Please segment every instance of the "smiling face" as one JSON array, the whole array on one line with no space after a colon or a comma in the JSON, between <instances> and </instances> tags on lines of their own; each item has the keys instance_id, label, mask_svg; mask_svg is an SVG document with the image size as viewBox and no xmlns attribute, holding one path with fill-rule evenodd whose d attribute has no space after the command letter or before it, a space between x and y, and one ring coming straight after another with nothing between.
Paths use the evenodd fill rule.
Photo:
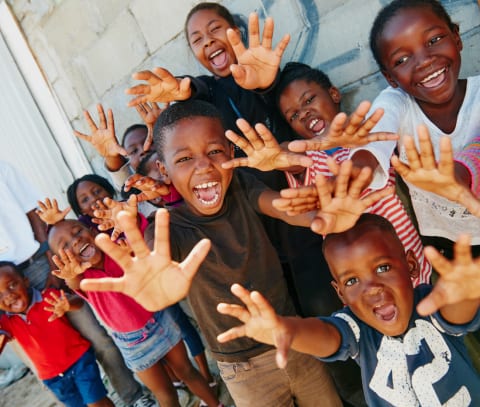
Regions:
<instances>
[{"instance_id":1,"label":"smiling face","mask_svg":"<svg viewBox=\"0 0 480 407\"><path fill-rule=\"evenodd\" d=\"M402 9L387 22L377 42L384 76L393 87L399 87L414 97L427 115L431 107L452 103L459 107L463 99L464 91L461 87L458 80L461 62L462 43L457 29L452 30L444 19L440 18L428 7Z\"/></svg>"},{"instance_id":2,"label":"smiling face","mask_svg":"<svg viewBox=\"0 0 480 407\"><path fill-rule=\"evenodd\" d=\"M237 62L235 54L227 38L226 32L228 28L236 28L231 26L225 19L217 14L214 10L207 9L203 9L193 13L187 23L187 39L191 49L198 61L209 71L215 75L221 77L226 77L231 74L230 65Z\"/></svg>"},{"instance_id":3,"label":"smiling face","mask_svg":"<svg viewBox=\"0 0 480 407\"><path fill-rule=\"evenodd\" d=\"M10 266L2 266L0 269L0 309L7 312L14 313L24 313L27 309L31 300L28 288L28 280L22 277Z\"/></svg>"},{"instance_id":4,"label":"smiling face","mask_svg":"<svg viewBox=\"0 0 480 407\"><path fill-rule=\"evenodd\" d=\"M136 128L125 134L124 147L127 152L127 156L129 160L129 164L131 168L135 171L143 157L144 157L146 153L143 148L147 135L147 130L144 128Z\"/></svg>"},{"instance_id":5,"label":"smiling face","mask_svg":"<svg viewBox=\"0 0 480 407\"><path fill-rule=\"evenodd\" d=\"M100 185L90 181L83 181L78 184L76 191L76 197L80 210L83 215L87 215L93 217L94 208L93 210L92 207L98 200L102 200L107 197L112 198L108 192Z\"/></svg>"},{"instance_id":6,"label":"smiling face","mask_svg":"<svg viewBox=\"0 0 480 407\"><path fill-rule=\"evenodd\" d=\"M397 336L402 334L406 331L413 309L413 289L410 276L418 270L418 265L412 253L405 254L404 249L399 240L391 234L370 225L364 225L357 229L354 235L347 235L330 243L325 250L325 256L334 279L333 285L342 301L349 306L356 316L379 332L389 336Z\"/></svg>"},{"instance_id":7,"label":"smiling face","mask_svg":"<svg viewBox=\"0 0 480 407\"><path fill-rule=\"evenodd\" d=\"M333 86L327 90L320 85L313 81L307 81L302 79L291 82L283 91L279 99L279 105L282 115L296 133L305 139L309 139L317 136L323 133L326 127L329 126L336 114L339 113L339 105L341 97L339 90Z\"/></svg>"},{"instance_id":8,"label":"smiling face","mask_svg":"<svg viewBox=\"0 0 480 407\"><path fill-rule=\"evenodd\" d=\"M164 159L161 168L164 175L168 177L193 213L197 215L208 216L216 214L222 208L226 192L231 181L233 172L231 169L223 169L221 164L233 158L233 149L224 135L224 129L219 119L200 116L196 116L180 120L170 127L164 130L164 141L162 149Z\"/></svg>"},{"instance_id":9,"label":"smiling face","mask_svg":"<svg viewBox=\"0 0 480 407\"><path fill-rule=\"evenodd\" d=\"M58 255L60 249L65 250L70 250L77 261L81 263L90 262L93 267L101 266L103 259L103 252L95 245L93 232L80 222L73 220L64 220L54 225L49 234L49 238L48 240L49 246L53 252Z\"/></svg>"}]
</instances>

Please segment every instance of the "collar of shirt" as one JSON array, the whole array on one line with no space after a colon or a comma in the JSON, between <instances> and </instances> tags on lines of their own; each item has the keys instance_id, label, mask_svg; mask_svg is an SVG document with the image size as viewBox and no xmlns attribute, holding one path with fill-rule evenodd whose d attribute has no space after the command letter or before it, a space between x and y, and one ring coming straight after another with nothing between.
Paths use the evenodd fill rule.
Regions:
<instances>
[{"instance_id":1,"label":"collar of shirt","mask_svg":"<svg viewBox=\"0 0 480 407\"><path fill-rule=\"evenodd\" d=\"M35 288L31 288L32 292L31 298L31 302L27 309L24 313L14 313L6 312L6 313L8 317L15 316L15 315L20 317L21 318L25 321L27 321L27 317L28 313L33 306L37 303L38 303L44 300L43 299L40 291L36 290Z\"/></svg>"}]
</instances>

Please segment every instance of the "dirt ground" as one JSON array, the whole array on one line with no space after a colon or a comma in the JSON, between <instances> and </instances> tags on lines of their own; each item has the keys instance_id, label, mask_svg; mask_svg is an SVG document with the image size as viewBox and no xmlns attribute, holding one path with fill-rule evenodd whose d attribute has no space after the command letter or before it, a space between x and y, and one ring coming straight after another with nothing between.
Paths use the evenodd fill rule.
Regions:
<instances>
[{"instance_id":1,"label":"dirt ground","mask_svg":"<svg viewBox=\"0 0 480 407\"><path fill-rule=\"evenodd\" d=\"M44 387L42 383L30 372L23 377L23 378L0 390L0 407L60 407L64 405L58 402L48 389ZM199 399L188 391L189 390L178 390L180 403L182 407L197 407L199 404ZM233 406L233 403L223 383L220 379L216 381L220 383L219 390L219 399L227 406ZM109 390L109 396L117 407L128 407L118 397L109 385L108 380L104 378L106 385Z\"/></svg>"}]
</instances>

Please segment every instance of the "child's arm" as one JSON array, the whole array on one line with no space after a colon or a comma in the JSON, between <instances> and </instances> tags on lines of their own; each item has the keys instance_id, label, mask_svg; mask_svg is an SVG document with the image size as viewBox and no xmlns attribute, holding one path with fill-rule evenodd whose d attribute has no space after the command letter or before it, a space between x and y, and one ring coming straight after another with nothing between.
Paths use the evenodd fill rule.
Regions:
<instances>
[{"instance_id":1,"label":"child's arm","mask_svg":"<svg viewBox=\"0 0 480 407\"><path fill-rule=\"evenodd\" d=\"M233 159L222 164L222 168L233 168L243 166L254 168L263 171L269 171L277 169L287 171L301 167L308 167L312 165L312 160L304 155L294 153L286 151L282 148L267 127L263 124L256 124L254 129L245 119L239 119L235 122L246 138L240 136L231 130L225 131L225 136L233 143L243 150L247 156Z\"/></svg>"},{"instance_id":2,"label":"child's arm","mask_svg":"<svg viewBox=\"0 0 480 407\"><path fill-rule=\"evenodd\" d=\"M158 66L151 71L143 71L137 72L132 75L133 79L147 81L149 84L141 84L127 89L124 93L131 95L139 95L129 101L128 106L134 106L141 103L152 102L157 102L166 103L185 100L190 98L192 93L191 86L191 79L188 77L182 78L178 78L174 76L167 70Z\"/></svg>"},{"instance_id":3,"label":"child's arm","mask_svg":"<svg viewBox=\"0 0 480 407\"><path fill-rule=\"evenodd\" d=\"M287 203L281 198L281 194L270 190L263 192L259 198L259 205L262 213L272 217L278 218L290 224L309 227L316 233L320 234L337 233L348 229L353 226L361 214L367 210L372 204L384 197L393 193L393 189L389 188L374 192L361 198L363 191L370 181L371 172L370 168L363 168L357 175L352 175L353 166L351 161L344 161L340 165L333 189L332 186L324 176L320 174L316 176L316 185L318 196L318 210L293 216L289 216L285 211L290 202L290 197ZM337 166L330 158L327 163L331 166Z\"/></svg>"},{"instance_id":4,"label":"child's arm","mask_svg":"<svg viewBox=\"0 0 480 407\"><path fill-rule=\"evenodd\" d=\"M315 318L284 317L277 315L272 307L264 297L258 292L250 292L238 284L234 284L231 288L232 293L238 297L245 305L245 308L239 305L220 303L217 308L220 313L234 317L240 320L243 324L218 335L217 339L221 343L246 336L267 344L277 346L277 354L276 359L278 367L283 368L287 365L287 355L290 348L303 353L310 354L320 357L327 357L333 355L338 349L341 343L340 332L332 325Z\"/></svg>"},{"instance_id":5,"label":"child's arm","mask_svg":"<svg viewBox=\"0 0 480 407\"><path fill-rule=\"evenodd\" d=\"M444 257L433 247L425 247L425 254L426 256L440 276L429 296L424 299L417 307L418 312L423 315L427 315L439 310L443 317L449 322L455 324L464 324L470 322L476 313L480 304L480 258L472 259L471 255L470 238L468 235L463 235L458 238L454 248L454 260L449 260Z\"/></svg>"},{"instance_id":6,"label":"child's arm","mask_svg":"<svg viewBox=\"0 0 480 407\"><path fill-rule=\"evenodd\" d=\"M147 127L147 137L144 143L144 151L148 151L152 145L153 139L153 131L154 125L161 112L168 107L169 103L166 103L166 106L164 108L160 108L157 103L153 102L150 103L146 102L145 103L141 103L135 106L137 111Z\"/></svg>"},{"instance_id":7,"label":"child's arm","mask_svg":"<svg viewBox=\"0 0 480 407\"><path fill-rule=\"evenodd\" d=\"M419 151L417 151L413 138L408 136L404 136L404 146L408 161L408 164L401 162L397 156L393 156L391 160L393 166L398 173L406 181L418 187L441 196L452 201L459 203L467 208L470 212L476 216L480 216L480 203L470 190L468 180L464 180L462 175L466 169L461 164L454 161L452 148L450 139L446 136L441 138L440 143L440 158L438 164L436 161L433 148L427 126L418 126Z\"/></svg>"},{"instance_id":8,"label":"child's arm","mask_svg":"<svg viewBox=\"0 0 480 407\"><path fill-rule=\"evenodd\" d=\"M210 241L206 239L201 240L182 263L173 262L170 255L169 226L169 216L167 210L160 209L156 212L154 250L150 251L141 233L135 220L129 214L122 212L118 215L117 220L125 234L133 252L133 256L110 240L107 235L101 234L96 237L96 244L124 269L124 275L119 278L83 279L79 287L85 291L110 291L121 292L131 297L146 309L150 311L155 311L163 309L181 300L187 295L194 276L203 260L207 255L210 248Z\"/></svg>"},{"instance_id":9,"label":"child's arm","mask_svg":"<svg viewBox=\"0 0 480 407\"><path fill-rule=\"evenodd\" d=\"M56 199L52 199L46 198L45 202L39 201L38 202L39 209L35 210L40 219L48 225L53 225L60 221L64 219L71 209L71 207L68 207L62 211L59 209L58 204Z\"/></svg>"},{"instance_id":10,"label":"child's arm","mask_svg":"<svg viewBox=\"0 0 480 407\"><path fill-rule=\"evenodd\" d=\"M299 153L307 151L319 151L326 150L337 147L352 148L363 146L371 142L378 141L390 141L399 139L397 134L385 132L377 132L371 133L372 128L378 123L383 115L383 109L377 109L372 115L367 118L366 117L371 105L369 101L363 101L349 117L343 112L336 115L327 129L322 134L307 140L297 140L290 142L288 147L291 151Z\"/></svg>"},{"instance_id":11,"label":"child's arm","mask_svg":"<svg viewBox=\"0 0 480 407\"><path fill-rule=\"evenodd\" d=\"M169 186L160 181L152 178L148 176L144 176L139 174L134 174L126 180L124 189L127 193L131 188L139 189L142 193L137 194L137 202L148 201L160 197L168 195L170 192Z\"/></svg>"},{"instance_id":12,"label":"child's arm","mask_svg":"<svg viewBox=\"0 0 480 407\"><path fill-rule=\"evenodd\" d=\"M70 311L74 311L80 309L83 305L83 301L80 297L76 295L72 295L66 296L62 289L59 296L54 292L50 292L50 298L46 297L45 300L50 306L43 307L45 311L52 312L52 315L49 317L48 322L54 321L55 319L60 318L66 313Z\"/></svg>"},{"instance_id":13,"label":"child's arm","mask_svg":"<svg viewBox=\"0 0 480 407\"><path fill-rule=\"evenodd\" d=\"M227 29L227 37L237 58L237 63L230 66L232 75L236 83L243 88L251 90L256 89L267 89L272 85L278 73L280 65L281 59L290 39L290 35L284 35L274 50L272 47L272 43L274 27L274 22L272 18L268 17L265 21L262 38L260 43L260 31L258 14L252 12L249 16L248 27L248 32L249 38L248 43L249 49L245 48L238 31L231 29Z\"/></svg>"},{"instance_id":14,"label":"child's arm","mask_svg":"<svg viewBox=\"0 0 480 407\"><path fill-rule=\"evenodd\" d=\"M108 109L106 119L104 110L102 105L98 103L97 108L99 119L99 126L96 125L88 111L84 111L84 115L91 131L91 135L86 135L75 130L74 134L81 139L91 144L105 160L105 165L108 170L113 172L118 170L124 165L126 161L125 157L127 153L125 149L119 145L115 133L113 113L111 109Z\"/></svg>"}]
</instances>

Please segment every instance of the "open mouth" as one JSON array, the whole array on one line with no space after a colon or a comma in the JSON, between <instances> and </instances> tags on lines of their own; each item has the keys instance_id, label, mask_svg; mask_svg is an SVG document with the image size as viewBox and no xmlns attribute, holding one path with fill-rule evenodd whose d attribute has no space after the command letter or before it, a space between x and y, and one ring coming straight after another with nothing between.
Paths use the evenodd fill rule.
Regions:
<instances>
[{"instance_id":1,"label":"open mouth","mask_svg":"<svg viewBox=\"0 0 480 407\"><path fill-rule=\"evenodd\" d=\"M227 54L224 49L219 49L211 54L208 58L210 62L213 66L218 68L222 67L226 64L228 55Z\"/></svg>"},{"instance_id":2,"label":"open mouth","mask_svg":"<svg viewBox=\"0 0 480 407\"><path fill-rule=\"evenodd\" d=\"M211 181L213 182L208 182L200 184L194 187L193 191L196 197L203 205L208 206L214 206L219 202L220 198L221 187L219 183L215 181Z\"/></svg>"},{"instance_id":3,"label":"open mouth","mask_svg":"<svg viewBox=\"0 0 480 407\"><path fill-rule=\"evenodd\" d=\"M7 304L6 304L11 311L15 312L19 312L23 311L24 307L24 305L23 301L19 298L18 297L11 301Z\"/></svg>"},{"instance_id":4,"label":"open mouth","mask_svg":"<svg viewBox=\"0 0 480 407\"><path fill-rule=\"evenodd\" d=\"M378 305L374 307L373 311L374 311L375 316L383 322L389 323L393 323L396 321L398 314L398 310L395 304L381 304L383 305Z\"/></svg>"},{"instance_id":5,"label":"open mouth","mask_svg":"<svg viewBox=\"0 0 480 407\"><path fill-rule=\"evenodd\" d=\"M315 118L314 118L307 123L307 128L311 131L317 136L321 134L325 131L326 125L325 121L321 119Z\"/></svg>"},{"instance_id":6,"label":"open mouth","mask_svg":"<svg viewBox=\"0 0 480 407\"><path fill-rule=\"evenodd\" d=\"M437 86L441 84L445 79L447 68L445 67L441 69L436 71L429 75L427 77L420 81L420 85L423 87L428 88L432 88Z\"/></svg>"},{"instance_id":7,"label":"open mouth","mask_svg":"<svg viewBox=\"0 0 480 407\"><path fill-rule=\"evenodd\" d=\"M96 250L95 247L88 243L86 243L80 248L79 253L80 256L86 258L90 258L94 255Z\"/></svg>"}]
</instances>

